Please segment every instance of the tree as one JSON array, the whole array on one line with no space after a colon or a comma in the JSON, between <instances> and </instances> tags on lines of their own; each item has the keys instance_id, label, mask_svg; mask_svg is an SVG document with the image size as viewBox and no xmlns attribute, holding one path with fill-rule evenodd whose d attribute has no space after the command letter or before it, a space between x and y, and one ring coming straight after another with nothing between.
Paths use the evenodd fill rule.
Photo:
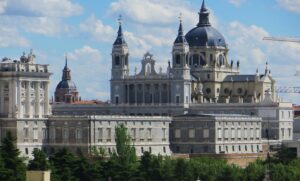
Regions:
<instances>
[{"instance_id":1,"label":"tree","mask_svg":"<svg viewBox=\"0 0 300 181\"><path fill-rule=\"evenodd\" d=\"M63 149L54 154L54 156L50 157L50 162L52 166L52 176L53 176L52 180L75 181L74 167L76 166L76 159L74 155L66 150L68 149L63 148Z\"/></svg>"},{"instance_id":2,"label":"tree","mask_svg":"<svg viewBox=\"0 0 300 181\"><path fill-rule=\"evenodd\" d=\"M245 171L245 176L247 181L254 181L263 180L265 176L266 167L265 166L262 160L258 160L255 162L251 163L246 167L244 171Z\"/></svg>"},{"instance_id":3,"label":"tree","mask_svg":"<svg viewBox=\"0 0 300 181\"><path fill-rule=\"evenodd\" d=\"M3 138L1 149L1 154L4 165L5 168L9 170L7 171L13 174L9 174L8 178L5 180L14 181L21 181L25 180L26 167L24 161L24 159L20 157L20 152L17 148L16 143L16 138L12 135L13 134L9 131L4 139Z\"/></svg>"},{"instance_id":4,"label":"tree","mask_svg":"<svg viewBox=\"0 0 300 181\"><path fill-rule=\"evenodd\" d=\"M137 167L137 159L134 146L131 143L131 139L129 135L127 133L127 128L122 124L115 127L115 138L116 148L111 155L111 159L110 160L107 164L111 166L112 168L111 172L112 171L116 172L109 175L107 176L111 177L115 178L112 180L128 180L132 178L136 171Z\"/></svg>"},{"instance_id":5,"label":"tree","mask_svg":"<svg viewBox=\"0 0 300 181\"><path fill-rule=\"evenodd\" d=\"M32 153L34 157L34 159L30 160L28 166L28 170L36 170L45 171L50 169L50 165L48 161L45 153L39 149L35 148Z\"/></svg>"}]
</instances>

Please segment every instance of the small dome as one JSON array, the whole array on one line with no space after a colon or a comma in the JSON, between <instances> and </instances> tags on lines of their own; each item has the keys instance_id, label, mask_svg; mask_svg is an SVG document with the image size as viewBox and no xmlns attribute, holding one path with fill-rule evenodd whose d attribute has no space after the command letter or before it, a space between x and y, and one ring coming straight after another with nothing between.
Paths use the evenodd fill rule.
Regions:
<instances>
[{"instance_id":1,"label":"small dome","mask_svg":"<svg viewBox=\"0 0 300 181\"><path fill-rule=\"evenodd\" d=\"M220 33L214 28L210 26L199 26L194 28L187 33L185 37L190 47L197 46L203 46L218 47L222 47L227 48L226 42L222 34Z\"/></svg>"},{"instance_id":2,"label":"small dome","mask_svg":"<svg viewBox=\"0 0 300 181\"><path fill-rule=\"evenodd\" d=\"M74 82L70 80L63 80L61 81L60 81L56 88L56 90L61 89L76 89L76 86Z\"/></svg>"}]
</instances>

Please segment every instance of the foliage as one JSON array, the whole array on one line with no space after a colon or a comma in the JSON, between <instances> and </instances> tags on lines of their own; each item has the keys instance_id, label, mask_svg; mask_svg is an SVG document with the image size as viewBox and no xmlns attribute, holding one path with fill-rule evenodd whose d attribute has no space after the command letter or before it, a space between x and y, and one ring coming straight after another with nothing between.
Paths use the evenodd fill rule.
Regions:
<instances>
[{"instance_id":1,"label":"foliage","mask_svg":"<svg viewBox=\"0 0 300 181\"><path fill-rule=\"evenodd\" d=\"M50 165L47 159L47 157L45 153L39 149L35 148L32 153L34 158L35 159L30 160L28 166L28 170L38 170L45 171L50 169Z\"/></svg>"},{"instance_id":2,"label":"foliage","mask_svg":"<svg viewBox=\"0 0 300 181\"><path fill-rule=\"evenodd\" d=\"M2 166L4 166L4 171L7 176L5 180L14 181L21 181L25 180L25 176L26 168L24 161L24 159L20 157L20 152L17 148L16 143L16 138L12 135L13 134L9 131L6 136L2 141L1 152Z\"/></svg>"}]
</instances>

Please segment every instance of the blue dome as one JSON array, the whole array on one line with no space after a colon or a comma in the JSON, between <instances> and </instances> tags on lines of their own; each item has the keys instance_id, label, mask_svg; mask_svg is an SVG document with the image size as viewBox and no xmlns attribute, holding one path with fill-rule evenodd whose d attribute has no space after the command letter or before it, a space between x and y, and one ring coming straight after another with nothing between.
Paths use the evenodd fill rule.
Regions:
<instances>
[{"instance_id":1,"label":"blue dome","mask_svg":"<svg viewBox=\"0 0 300 181\"><path fill-rule=\"evenodd\" d=\"M186 39L190 47L199 46L221 47L227 48L227 46L224 38L222 34L220 33L214 28L210 26L198 26L189 31L185 36Z\"/></svg>"},{"instance_id":2,"label":"blue dome","mask_svg":"<svg viewBox=\"0 0 300 181\"><path fill-rule=\"evenodd\" d=\"M76 86L74 82L70 80L63 80L61 81L60 81L56 88L56 90L61 89L76 89Z\"/></svg>"}]
</instances>

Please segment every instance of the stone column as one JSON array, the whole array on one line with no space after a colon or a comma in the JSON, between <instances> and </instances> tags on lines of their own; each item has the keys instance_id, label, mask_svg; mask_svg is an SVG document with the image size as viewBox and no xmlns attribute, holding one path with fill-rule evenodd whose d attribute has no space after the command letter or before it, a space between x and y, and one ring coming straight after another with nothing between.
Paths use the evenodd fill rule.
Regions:
<instances>
[{"instance_id":1,"label":"stone column","mask_svg":"<svg viewBox=\"0 0 300 181\"><path fill-rule=\"evenodd\" d=\"M49 81L45 81L44 84L44 115L41 116L52 114L51 113L50 111L49 113L49 106L50 106L49 104L48 91L49 93L48 86L49 88L48 84L49 86Z\"/></svg>"},{"instance_id":2,"label":"stone column","mask_svg":"<svg viewBox=\"0 0 300 181\"><path fill-rule=\"evenodd\" d=\"M35 106L35 110L36 114L33 116L37 115L39 118L41 114L40 113L40 84L41 84L40 82L36 82L35 87L35 91L36 89L35 94L35 102L36 102Z\"/></svg>"},{"instance_id":3,"label":"stone column","mask_svg":"<svg viewBox=\"0 0 300 181\"><path fill-rule=\"evenodd\" d=\"M25 83L26 91L25 89L26 93L26 97L25 106L25 111L27 111L25 114L29 116L30 116L31 112L30 105L31 98L30 97L30 89L31 89L30 85L30 81L26 81Z\"/></svg>"}]
</instances>

